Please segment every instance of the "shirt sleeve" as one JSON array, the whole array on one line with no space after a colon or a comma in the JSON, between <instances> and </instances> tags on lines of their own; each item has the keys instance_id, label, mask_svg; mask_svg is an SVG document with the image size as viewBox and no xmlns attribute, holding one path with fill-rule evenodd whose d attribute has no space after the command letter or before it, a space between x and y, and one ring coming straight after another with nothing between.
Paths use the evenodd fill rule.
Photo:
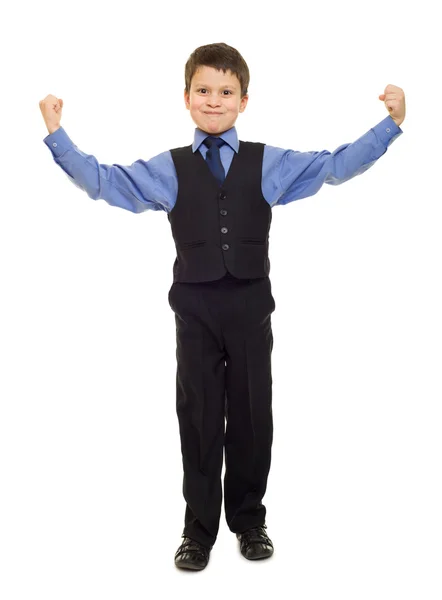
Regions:
<instances>
[{"instance_id":1,"label":"shirt sleeve","mask_svg":"<svg viewBox=\"0 0 442 600\"><path fill-rule=\"evenodd\" d=\"M75 145L62 126L59 129L45 137L43 141L49 148L55 161L74 185L87 193L90 198L96 200L100 199L104 200L110 205L122 208L135 213L139 213L148 210L166 210L157 193L158 177L156 157L146 161L139 159L129 166L100 164L95 156L83 152Z\"/></svg>"},{"instance_id":2,"label":"shirt sleeve","mask_svg":"<svg viewBox=\"0 0 442 600\"><path fill-rule=\"evenodd\" d=\"M275 193L278 186L278 194L273 193L272 205L284 205L290 202L316 194L323 184L339 185L368 170L384 154L391 143L403 133L402 129L396 125L392 118L389 116L382 121L354 142L341 145L332 152L327 150L303 152L271 148L267 155L273 156L275 167Z\"/></svg>"}]
</instances>

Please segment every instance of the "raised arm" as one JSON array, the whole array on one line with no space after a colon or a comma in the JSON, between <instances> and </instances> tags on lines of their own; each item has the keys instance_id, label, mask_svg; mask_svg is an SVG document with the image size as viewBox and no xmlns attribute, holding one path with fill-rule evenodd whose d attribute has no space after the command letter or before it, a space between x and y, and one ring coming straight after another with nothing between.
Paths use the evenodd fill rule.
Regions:
<instances>
[{"instance_id":1,"label":"raised arm","mask_svg":"<svg viewBox=\"0 0 442 600\"><path fill-rule=\"evenodd\" d=\"M100 164L94 155L84 153L74 144L60 123L63 104L63 100L49 94L39 105L49 134L43 140L50 150L55 161L74 185L87 193L89 197L95 200L103 199L110 205L122 208L137 213L147 210L166 210L166 206L159 200L158 185L157 161L153 159L149 161L138 160L129 166Z\"/></svg>"},{"instance_id":2,"label":"raised arm","mask_svg":"<svg viewBox=\"0 0 442 600\"><path fill-rule=\"evenodd\" d=\"M266 163L271 179L272 186L267 194L272 200L272 206L289 204L287 203L316 194L324 183L331 185L339 185L363 173L373 166L380 157L385 154L388 148L403 132L400 127L405 117L405 95L402 89L389 83L383 94L379 95L379 100L384 101L389 115L379 123L354 142L343 144L331 152L327 150L302 152L271 147L266 147Z\"/></svg>"}]
</instances>

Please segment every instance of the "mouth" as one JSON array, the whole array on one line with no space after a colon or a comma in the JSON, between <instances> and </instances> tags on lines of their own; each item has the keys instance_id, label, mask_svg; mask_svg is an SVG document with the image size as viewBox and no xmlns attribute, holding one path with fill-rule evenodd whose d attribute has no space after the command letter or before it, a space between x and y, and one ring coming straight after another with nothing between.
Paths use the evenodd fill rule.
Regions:
<instances>
[{"instance_id":1,"label":"mouth","mask_svg":"<svg viewBox=\"0 0 442 600\"><path fill-rule=\"evenodd\" d=\"M210 112L206 112L205 114L213 116L218 115L218 116L222 114L223 113Z\"/></svg>"}]
</instances>

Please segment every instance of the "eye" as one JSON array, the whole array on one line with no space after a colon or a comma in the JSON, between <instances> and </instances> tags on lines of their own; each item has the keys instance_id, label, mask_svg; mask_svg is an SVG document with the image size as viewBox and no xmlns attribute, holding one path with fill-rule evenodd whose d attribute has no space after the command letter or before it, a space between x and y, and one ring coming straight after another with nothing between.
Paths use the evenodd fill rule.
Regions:
<instances>
[{"instance_id":1,"label":"eye","mask_svg":"<svg viewBox=\"0 0 442 600\"><path fill-rule=\"evenodd\" d=\"M201 92L206 90L206 88L200 88L196 90L199 92ZM233 93L229 90L223 90L228 93L226 94L231 94Z\"/></svg>"}]
</instances>

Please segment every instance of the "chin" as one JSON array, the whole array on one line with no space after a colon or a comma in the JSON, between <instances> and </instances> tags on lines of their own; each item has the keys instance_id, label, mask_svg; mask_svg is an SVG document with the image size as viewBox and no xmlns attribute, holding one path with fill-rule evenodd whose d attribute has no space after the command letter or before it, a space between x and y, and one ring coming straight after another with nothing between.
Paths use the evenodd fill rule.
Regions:
<instances>
[{"instance_id":1,"label":"chin","mask_svg":"<svg viewBox=\"0 0 442 600\"><path fill-rule=\"evenodd\" d=\"M218 131L222 129L223 129L223 127L217 124L208 125L206 124L207 125L202 125L201 128L205 128L209 129L213 131Z\"/></svg>"}]
</instances>

